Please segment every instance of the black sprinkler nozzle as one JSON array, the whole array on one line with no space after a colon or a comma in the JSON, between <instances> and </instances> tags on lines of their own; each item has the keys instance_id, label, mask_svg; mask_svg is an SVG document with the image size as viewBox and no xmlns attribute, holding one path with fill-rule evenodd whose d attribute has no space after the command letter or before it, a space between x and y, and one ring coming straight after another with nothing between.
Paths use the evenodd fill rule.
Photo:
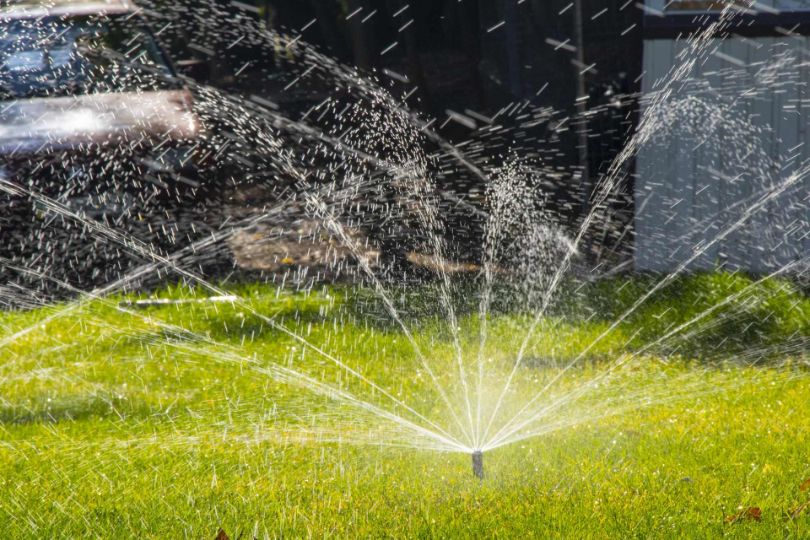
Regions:
<instances>
[{"instance_id":1,"label":"black sprinkler nozzle","mask_svg":"<svg viewBox=\"0 0 810 540\"><path fill-rule=\"evenodd\" d=\"M472 453L472 457L473 473L479 480L484 480L483 452L479 450L477 450Z\"/></svg>"}]
</instances>

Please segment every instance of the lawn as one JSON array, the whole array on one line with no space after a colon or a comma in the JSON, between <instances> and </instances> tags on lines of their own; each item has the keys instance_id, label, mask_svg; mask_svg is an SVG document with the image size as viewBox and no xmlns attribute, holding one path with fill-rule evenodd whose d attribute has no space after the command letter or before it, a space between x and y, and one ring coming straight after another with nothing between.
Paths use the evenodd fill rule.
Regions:
<instances>
[{"instance_id":1,"label":"lawn","mask_svg":"<svg viewBox=\"0 0 810 540\"><path fill-rule=\"evenodd\" d=\"M214 538L221 527L230 538L319 537L676 537L807 538L810 532L810 372L807 368L810 304L806 294L788 282L719 274L681 278L616 325L612 324L649 288L654 278L621 278L589 285L566 285L562 301L539 323L504 409L506 419L550 380L549 403L587 387L577 399L565 400L534 428L537 434L485 453L485 481L473 477L468 453L430 450L431 442L346 400L338 392L359 396L360 401L404 415L379 388L451 431L451 421L404 332L380 314L369 292L338 289L292 292L265 285L229 287L240 301L135 307L118 297L50 306L29 312L0 313L0 522L5 538L103 537ZM503 381L532 318L500 308L488 320L487 369ZM416 342L430 357L441 384L454 388L452 341L436 320L419 311L402 315ZM472 312L459 315L464 356L474 355L480 322ZM194 300L208 293L179 285L155 293L164 298ZM352 371L379 385L376 389L350 375ZM314 347L345 363L337 367ZM658 339L687 324L669 339Z\"/></svg>"}]
</instances>

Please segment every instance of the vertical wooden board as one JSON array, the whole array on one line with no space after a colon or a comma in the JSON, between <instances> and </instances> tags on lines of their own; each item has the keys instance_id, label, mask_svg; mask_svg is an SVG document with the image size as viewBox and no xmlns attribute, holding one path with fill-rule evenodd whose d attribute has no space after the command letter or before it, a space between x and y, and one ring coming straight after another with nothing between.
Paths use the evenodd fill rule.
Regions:
<instances>
[{"instance_id":1,"label":"vertical wooden board","mask_svg":"<svg viewBox=\"0 0 810 540\"><path fill-rule=\"evenodd\" d=\"M662 196L662 211L659 230L661 247L661 260L669 267L675 267L690 256L690 243L688 237L684 236L688 229L689 211L686 200L687 187L691 180L693 165L692 147L694 146L693 138L689 136L693 128L685 115L689 113L683 100L689 95L689 90L679 83L675 83L667 106L673 114L674 122L668 127L665 141L666 151L660 155L666 155L667 162L657 169L664 174ZM680 56L689 46L682 41L673 42L672 53L673 63L682 63Z\"/></svg>"},{"instance_id":2,"label":"vertical wooden board","mask_svg":"<svg viewBox=\"0 0 810 540\"><path fill-rule=\"evenodd\" d=\"M749 67L753 95L748 101L751 113L748 124L751 131L747 136L750 141L752 155L750 170L744 172L742 184L737 191L734 214L739 217L765 195L778 174L777 164L774 160L777 144L777 136L775 131L776 111L775 96L767 70L773 65L776 40L772 38L760 38L755 40L758 46L751 46L751 60ZM742 267L748 270L759 271L763 268L762 262L767 258L767 234L768 220L765 212L758 212L745 222L734 236Z\"/></svg>"},{"instance_id":3,"label":"vertical wooden board","mask_svg":"<svg viewBox=\"0 0 810 540\"><path fill-rule=\"evenodd\" d=\"M697 135L696 142L701 145L694 151L695 167L691 185L693 205L692 209L693 223L690 233L690 240L694 251L703 251L696 261L695 268L710 269L716 266L720 250L718 244L714 242L717 232L717 224L723 179L725 173L722 152L723 146L717 143L723 140L725 127L715 116L724 99L722 89L724 82L723 73L728 67L727 62L710 51L710 55L701 63L701 68L695 75L696 91L695 98L699 100L700 112L696 121L700 125L695 127ZM722 54L723 42L717 40L713 45Z\"/></svg>"},{"instance_id":4,"label":"vertical wooden board","mask_svg":"<svg viewBox=\"0 0 810 540\"><path fill-rule=\"evenodd\" d=\"M795 108L799 98L800 74L795 68L801 54L802 38L786 37L780 40L784 50L780 49L779 53L787 55L786 66L780 79L784 79L784 87L775 89L779 98L775 113L776 151L780 159L782 169L778 179L780 183L789 181L799 170L799 163L797 157L799 138L799 120ZM765 214L768 218L768 257L763 260L761 271L771 271L784 266L794 259L794 250L796 246L792 244L790 235L785 233L795 224L797 217L797 189L792 188L769 204Z\"/></svg>"},{"instance_id":5,"label":"vertical wooden board","mask_svg":"<svg viewBox=\"0 0 810 540\"><path fill-rule=\"evenodd\" d=\"M807 198L810 193L810 175L803 175L796 186L791 192L789 202L790 213L786 236L787 250L782 264L786 265L802 259L810 254L810 234L808 234L808 219L810 219L810 202ZM798 138L797 143L801 147L792 152L796 160L796 171L800 171L806 162L809 147L808 132L810 133L808 111L803 106L804 101L808 98L808 62L810 62L810 51L807 37L794 38L796 49L798 80L796 95L796 109L794 113Z\"/></svg>"},{"instance_id":6,"label":"vertical wooden board","mask_svg":"<svg viewBox=\"0 0 810 540\"><path fill-rule=\"evenodd\" d=\"M782 96L782 106L778 117L777 132L779 136L779 151L785 164L779 181L784 182L799 173L802 164L801 159L806 139L804 136L807 117L801 114L802 86L804 82L802 63L802 58L805 53L806 37L784 37L791 60L789 67L785 71L785 78L789 78L786 91ZM806 203L801 200L808 189L808 181L803 178L774 201L769 213L772 218L770 225L770 233L772 245L772 261L769 270L780 268L796 260L804 253L800 236L795 234L802 221L806 220Z\"/></svg>"},{"instance_id":7,"label":"vertical wooden board","mask_svg":"<svg viewBox=\"0 0 810 540\"><path fill-rule=\"evenodd\" d=\"M790 64L791 46L789 38L782 37L773 40L770 63L775 66L784 65L779 70L780 77L771 85L770 89L772 139L771 154L775 161L775 167L770 186L765 186L765 197L789 179L795 167L789 159L790 149L796 145L797 135L797 127L787 110L791 100L795 98L796 87L793 72ZM769 201L755 217L755 222L760 231L757 249L759 256L752 261L756 272L767 272L773 270L779 266L780 253L784 251L782 247L782 228L785 224L785 199L789 196L785 195Z\"/></svg>"},{"instance_id":8,"label":"vertical wooden board","mask_svg":"<svg viewBox=\"0 0 810 540\"><path fill-rule=\"evenodd\" d=\"M636 203L636 269L641 270L662 271L668 268L663 259L666 247L662 241L661 232L662 223L665 219L665 199L669 174L666 169L671 162L670 155L672 151L665 143L656 139L651 139L640 148L637 158ZM652 92L660 91L663 81L668 74L673 62L673 44L671 40L649 40L644 43L644 58L645 74L643 87L646 95ZM648 115L654 113L647 109L642 113Z\"/></svg>"},{"instance_id":9,"label":"vertical wooden board","mask_svg":"<svg viewBox=\"0 0 810 540\"><path fill-rule=\"evenodd\" d=\"M679 225L677 211L673 209L673 194L677 191L678 173L678 163L680 158L681 146L675 135L679 129L679 125L667 125L657 131L666 134L653 146L656 158L656 165L653 170L654 180L657 184L653 220L655 235L651 238L652 246L651 250L658 271L669 271L673 265L680 247L677 242L672 241L676 238L673 233ZM671 93L661 108L665 109L672 106L672 101L681 95L679 84L671 84L672 68L680 63L677 55L683 49L682 44L673 40L668 40L659 58L669 60L660 64L660 78L665 81L659 88L668 84Z\"/></svg>"},{"instance_id":10,"label":"vertical wooden board","mask_svg":"<svg viewBox=\"0 0 810 540\"><path fill-rule=\"evenodd\" d=\"M642 64L643 75L641 83L641 90L644 95L648 95L653 89L654 84L657 79L656 64L657 66L656 57L659 52L661 40L645 40L643 44L643 60Z\"/></svg>"},{"instance_id":11,"label":"vertical wooden board","mask_svg":"<svg viewBox=\"0 0 810 540\"><path fill-rule=\"evenodd\" d=\"M634 263L637 270L649 270L647 262L649 257L648 249L650 230L649 214L647 208L650 202L650 185L649 172L653 155L645 144L639 150L636 157L636 177L634 183L634 223L635 231L634 254ZM651 40L645 40L643 44L643 73L641 85L642 99L641 120L647 113L646 106L643 99L647 99L652 91L656 75L655 68L655 55L657 51L657 41Z\"/></svg>"},{"instance_id":12,"label":"vertical wooden board","mask_svg":"<svg viewBox=\"0 0 810 540\"><path fill-rule=\"evenodd\" d=\"M770 176L762 175L765 182L760 185L761 194L758 200L768 197L784 179L784 175L780 169L783 165L783 160L780 155L780 140L783 134L780 130L780 120L784 99L783 88L774 84L770 84L766 92L770 113L768 124L764 126L767 134L765 137L769 143L768 155L774 160L774 170ZM756 227L756 243L752 245L754 256L751 261L752 269L756 272L765 272L770 266L769 262L772 258L774 246L773 227L774 216L773 211L779 209L774 207L775 201L770 201L752 217L751 224ZM770 55L768 62L773 65L781 48L782 38L769 38Z\"/></svg>"},{"instance_id":13,"label":"vertical wooden board","mask_svg":"<svg viewBox=\"0 0 810 540\"><path fill-rule=\"evenodd\" d=\"M740 172L740 181L735 184L733 206L735 215L740 216L750 205L755 203L763 188L767 184L771 169L768 163L772 158L771 104L772 94L760 79L761 71L770 65L772 59L771 40L762 38L756 39L746 38L744 42L747 46L747 63L745 84L739 96L744 113L740 120L747 134L750 155L748 162ZM737 268L751 270L754 261L751 254L758 250L760 227L757 223L758 217L754 217L739 227L729 238L729 251L733 254Z\"/></svg>"},{"instance_id":14,"label":"vertical wooden board","mask_svg":"<svg viewBox=\"0 0 810 540\"><path fill-rule=\"evenodd\" d=\"M722 239L714 243L715 262L724 268L735 269L736 263L732 247L734 234L731 229L732 217L726 210L736 202L736 186L740 181L739 176L747 142L745 137L741 136L745 131L744 114L737 101L741 91L741 79L747 54L747 47L737 39L723 40L720 52L723 56L723 78L718 83L718 110L721 127L718 131L716 144L717 148L719 173L717 177L715 190L716 198L715 205L713 240L722 235Z\"/></svg>"},{"instance_id":15,"label":"vertical wooden board","mask_svg":"<svg viewBox=\"0 0 810 540\"><path fill-rule=\"evenodd\" d=\"M744 204L744 199L750 196L752 177L757 175L757 169L766 150L757 143L755 133L745 134L756 130L756 126L751 122L752 102L744 97L755 85L753 64L757 62L757 53L765 53L766 45L759 40L736 37L728 40L728 45L724 52L742 64L733 68L729 82L724 89L724 98L732 104L729 114L730 132L727 138L731 146L724 155L726 177L721 204L724 208L741 208ZM748 226L744 225L729 233L719 248L723 253L727 266L730 270L747 269L749 262L747 243ZM728 228L733 222L736 212L730 211L723 221Z\"/></svg>"}]
</instances>

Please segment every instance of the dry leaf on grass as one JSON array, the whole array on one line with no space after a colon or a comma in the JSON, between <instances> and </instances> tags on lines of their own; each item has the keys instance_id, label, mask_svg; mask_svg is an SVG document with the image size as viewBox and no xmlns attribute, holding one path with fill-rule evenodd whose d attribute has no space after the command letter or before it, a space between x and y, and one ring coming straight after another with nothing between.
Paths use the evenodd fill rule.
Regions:
<instances>
[{"instance_id":1,"label":"dry leaf on grass","mask_svg":"<svg viewBox=\"0 0 810 540\"><path fill-rule=\"evenodd\" d=\"M222 528L220 528L216 537L215 540L230 540L228 536Z\"/></svg>"},{"instance_id":2,"label":"dry leaf on grass","mask_svg":"<svg viewBox=\"0 0 810 540\"><path fill-rule=\"evenodd\" d=\"M802 483L799 489L803 492L806 491L810 490L810 478L808 478Z\"/></svg>"},{"instance_id":3,"label":"dry leaf on grass","mask_svg":"<svg viewBox=\"0 0 810 540\"><path fill-rule=\"evenodd\" d=\"M762 510L758 507L747 507L749 508L742 509L736 514L726 516L724 522L728 524L739 523L745 521L756 521L758 522L762 520Z\"/></svg>"}]
</instances>

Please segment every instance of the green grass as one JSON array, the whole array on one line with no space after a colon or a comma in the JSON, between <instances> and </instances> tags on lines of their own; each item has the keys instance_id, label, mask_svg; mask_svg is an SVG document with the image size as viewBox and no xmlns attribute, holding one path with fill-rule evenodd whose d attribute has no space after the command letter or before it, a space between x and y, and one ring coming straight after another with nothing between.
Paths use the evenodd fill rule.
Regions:
<instances>
[{"instance_id":1,"label":"green grass","mask_svg":"<svg viewBox=\"0 0 810 540\"><path fill-rule=\"evenodd\" d=\"M378 444L410 442L402 433L347 405L279 381L266 371L278 364L333 383L377 405L389 402L280 330L286 327L332 354L434 420L452 424L406 337L395 326L367 316L354 293L338 289L298 295L262 285L236 288L245 305L199 304L143 309L128 314L117 309L119 298L0 315L0 341L17 336L0 349L0 523L7 538L98 537L213 538L220 526L233 538L322 536L339 537L682 537L810 537L810 507L791 516L810 496L801 486L810 476L810 373L806 370L809 299L787 282L721 274L682 278L661 291L614 329L610 325L654 284L653 277L571 286L534 336L505 409L513 412L599 336L605 336L553 385L552 399L608 374L604 384L556 411L542 426L549 433L496 449L485 456L487 479L481 484L471 476L470 456ZM503 312L491 319L487 369L504 377L529 324L525 314ZM429 354L443 385L455 388L453 347L435 317L408 318L418 343ZM655 344L656 339L737 292L740 297L690 328L701 331ZM470 313L461 318L464 355L475 352L478 320ZM201 297L203 293L176 286L159 294L171 298ZM726 520L749 506L762 509L762 519Z\"/></svg>"}]
</instances>

